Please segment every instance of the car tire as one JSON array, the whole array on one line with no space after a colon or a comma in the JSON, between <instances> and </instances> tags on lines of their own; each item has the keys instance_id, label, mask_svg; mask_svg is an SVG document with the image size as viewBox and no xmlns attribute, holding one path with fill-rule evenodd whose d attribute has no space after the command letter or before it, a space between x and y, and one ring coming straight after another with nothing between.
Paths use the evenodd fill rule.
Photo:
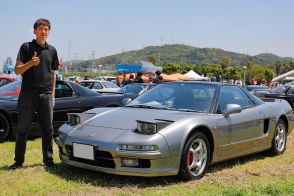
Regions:
<instances>
[{"instance_id":1,"label":"car tire","mask_svg":"<svg viewBox=\"0 0 294 196\"><path fill-rule=\"evenodd\" d=\"M0 113L0 142L2 142L6 140L8 136L10 131L10 127L9 122L6 116L2 113Z\"/></svg>"},{"instance_id":2,"label":"car tire","mask_svg":"<svg viewBox=\"0 0 294 196\"><path fill-rule=\"evenodd\" d=\"M184 147L181 159L180 167L179 171L178 176L181 180L190 180L199 179L203 176L206 171L207 170L210 159L210 146L209 142L207 138L204 134L200 132L196 132L190 137L189 138Z\"/></svg>"},{"instance_id":3,"label":"car tire","mask_svg":"<svg viewBox=\"0 0 294 196\"><path fill-rule=\"evenodd\" d=\"M286 126L283 120L281 119L279 119L276 126L274 136L272 140L272 146L270 150L272 154L276 155L280 155L281 154L285 151L286 147L287 135L287 131Z\"/></svg>"}]
</instances>

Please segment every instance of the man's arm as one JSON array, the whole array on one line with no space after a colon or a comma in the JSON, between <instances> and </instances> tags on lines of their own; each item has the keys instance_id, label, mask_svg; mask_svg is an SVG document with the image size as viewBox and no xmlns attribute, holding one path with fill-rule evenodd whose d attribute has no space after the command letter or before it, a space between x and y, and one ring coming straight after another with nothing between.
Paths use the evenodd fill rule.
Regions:
<instances>
[{"instance_id":1,"label":"man's arm","mask_svg":"<svg viewBox=\"0 0 294 196\"><path fill-rule=\"evenodd\" d=\"M39 57L37 57L37 53L35 52L31 60L26 63L21 62L23 61L17 60L15 67L15 74L17 75L22 74L27 71L27 70L33 66L39 65L40 61Z\"/></svg>"},{"instance_id":2,"label":"man's arm","mask_svg":"<svg viewBox=\"0 0 294 196\"><path fill-rule=\"evenodd\" d=\"M52 85L52 89L53 103L53 108L55 104L55 91L56 79L56 75L55 70L52 70L53 81Z\"/></svg>"}]
</instances>

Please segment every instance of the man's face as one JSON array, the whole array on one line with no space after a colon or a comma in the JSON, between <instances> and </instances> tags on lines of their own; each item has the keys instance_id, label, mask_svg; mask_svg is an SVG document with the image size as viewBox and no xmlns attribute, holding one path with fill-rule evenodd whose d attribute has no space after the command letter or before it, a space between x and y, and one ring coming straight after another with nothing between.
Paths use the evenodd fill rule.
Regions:
<instances>
[{"instance_id":1,"label":"man's face","mask_svg":"<svg viewBox=\"0 0 294 196\"><path fill-rule=\"evenodd\" d=\"M40 26L38 26L37 29L34 29L34 34L36 35L36 39L39 40L44 40L46 41L50 31L48 26L42 25Z\"/></svg>"}]
</instances>

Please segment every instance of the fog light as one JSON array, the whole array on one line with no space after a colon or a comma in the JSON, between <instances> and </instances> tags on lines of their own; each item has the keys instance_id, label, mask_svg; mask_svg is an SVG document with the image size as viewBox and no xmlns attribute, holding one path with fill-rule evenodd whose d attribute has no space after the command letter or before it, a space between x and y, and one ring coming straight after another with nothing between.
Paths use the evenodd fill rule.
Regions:
<instances>
[{"instance_id":1,"label":"fog light","mask_svg":"<svg viewBox=\"0 0 294 196\"><path fill-rule=\"evenodd\" d=\"M125 158L121 158L121 162L122 166L129 167L136 167L140 164L138 164L138 159L133 159Z\"/></svg>"},{"instance_id":2,"label":"fog light","mask_svg":"<svg viewBox=\"0 0 294 196\"><path fill-rule=\"evenodd\" d=\"M118 144L118 149L121 150L137 151L154 151L159 150L158 146L156 145L132 145L124 144L120 144L119 146Z\"/></svg>"}]
</instances>

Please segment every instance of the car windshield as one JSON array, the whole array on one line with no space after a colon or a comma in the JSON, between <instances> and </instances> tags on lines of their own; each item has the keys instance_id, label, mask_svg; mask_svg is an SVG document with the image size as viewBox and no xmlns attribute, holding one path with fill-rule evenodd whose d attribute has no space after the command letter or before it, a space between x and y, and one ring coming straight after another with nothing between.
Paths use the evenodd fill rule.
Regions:
<instances>
[{"instance_id":1,"label":"car windshield","mask_svg":"<svg viewBox=\"0 0 294 196\"><path fill-rule=\"evenodd\" d=\"M139 95L156 86L157 85L151 84L146 84L136 83L138 84L134 83L136 84L128 84L122 87L121 87L120 91L121 93L134 94Z\"/></svg>"},{"instance_id":2,"label":"car windshield","mask_svg":"<svg viewBox=\"0 0 294 196\"><path fill-rule=\"evenodd\" d=\"M94 83L95 82L80 82L79 84L83 86L91 89Z\"/></svg>"},{"instance_id":3,"label":"car windshield","mask_svg":"<svg viewBox=\"0 0 294 196\"><path fill-rule=\"evenodd\" d=\"M210 110L215 94L216 89L216 85L212 84L198 83L164 83L166 84L161 84L154 88L148 91L127 105L127 107L139 107L148 108L165 109L191 112L207 112Z\"/></svg>"},{"instance_id":4,"label":"car windshield","mask_svg":"<svg viewBox=\"0 0 294 196\"><path fill-rule=\"evenodd\" d=\"M275 88L270 92L280 94L285 92L289 87L290 86L279 86Z\"/></svg>"},{"instance_id":5,"label":"car windshield","mask_svg":"<svg viewBox=\"0 0 294 196\"><path fill-rule=\"evenodd\" d=\"M253 86L248 86L245 88L249 91L265 91L269 90L269 87L265 86L261 86L255 85Z\"/></svg>"},{"instance_id":6,"label":"car windshield","mask_svg":"<svg viewBox=\"0 0 294 196\"><path fill-rule=\"evenodd\" d=\"M0 100L17 100L19 95L19 93L18 89L22 88L21 87L21 80L17 81L16 81L8 84L1 87L0 88Z\"/></svg>"},{"instance_id":7,"label":"car windshield","mask_svg":"<svg viewBox=\"0 0 294 196\"><path fill-rule=\"evenodd\" d=\"M111 82L107 81L102 81L101 83L107 88L119 88L117 85Z\"/></svg>"}]
</instances>

